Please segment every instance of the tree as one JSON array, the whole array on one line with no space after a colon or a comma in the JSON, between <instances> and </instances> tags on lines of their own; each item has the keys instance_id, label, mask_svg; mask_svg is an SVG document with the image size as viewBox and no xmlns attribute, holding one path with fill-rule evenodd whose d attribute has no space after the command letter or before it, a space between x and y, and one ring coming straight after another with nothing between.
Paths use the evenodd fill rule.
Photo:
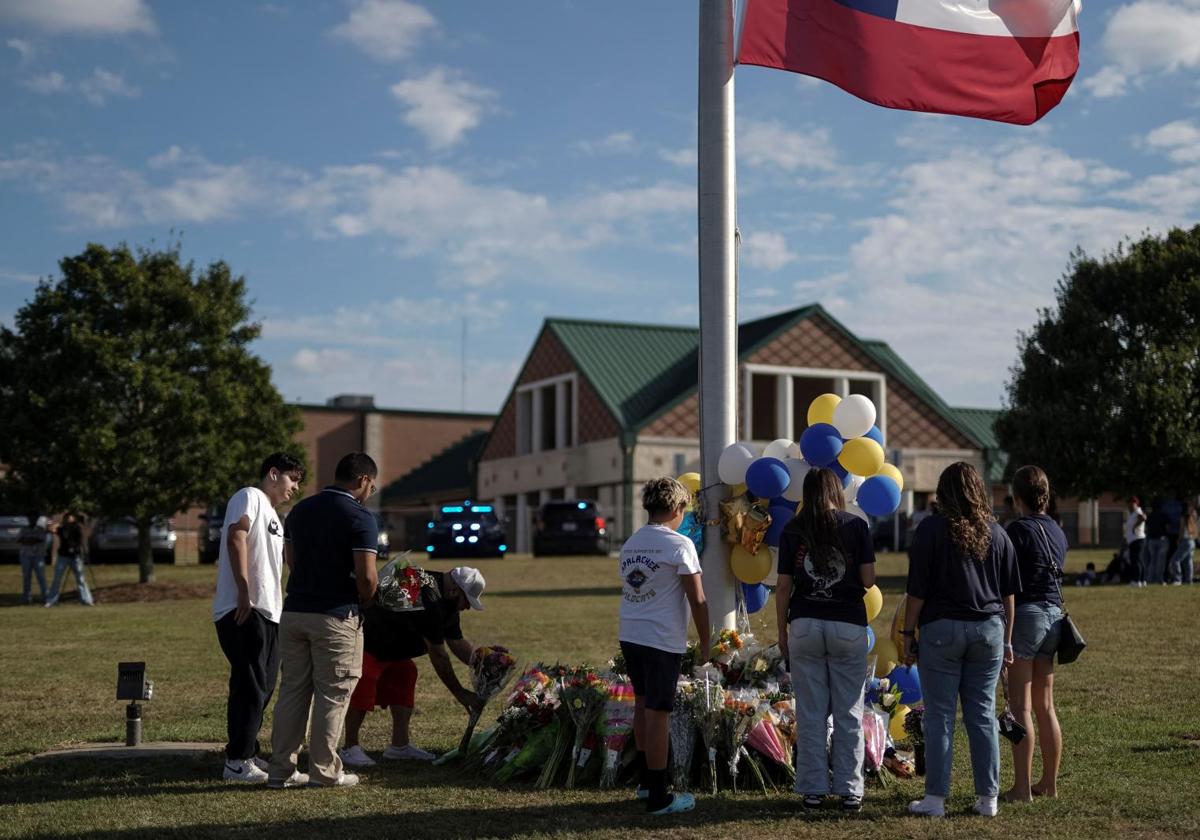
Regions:
<instances>
[{"instance_id":1,"label":"tree","mask_svg":"<svg viewBox=\"0 0 1200 840\"><path fill-rule=\"evenodd\" d=\"M1020 337L1020 355L1008 386L1009 409L1000 417L995 431L1012 464L1035 463L1043 467L1060 490L1090 499L1108 490L1123 495L1150 491L1185 496L1200 491L1200 225L1188 230L1174 229L1162 237L1148 236L1137 242L1122 244L1098 261L1075 251L1067 273L1057 285L1057 307L1040 311L1034 330Z\"/></svg>"},{"instance_id":2,"label":"tree","mask_svg":"<svg viewBox=\"0 0 1200 840\"><path fill-rule=\"evenodd\" d=\"M153 580L150 521L226 495L237 487L257 479L257 466L270 451L285 450L304 457L292 438L301 425L298 409L286 403L270 381L270 367L247 349L261 329L251 321L243 277L234 277L225 262L215 262L202 270L181 261L179 245L158 251L89 245L83 253L60 261L61 280L40 282L32 300L15 315L15 330L0 328L0 460L10 468L5 481L16 485L44 510L76 509L107 516L132 516L137 523L141 582Z\"/></svg>"}]
</instances>

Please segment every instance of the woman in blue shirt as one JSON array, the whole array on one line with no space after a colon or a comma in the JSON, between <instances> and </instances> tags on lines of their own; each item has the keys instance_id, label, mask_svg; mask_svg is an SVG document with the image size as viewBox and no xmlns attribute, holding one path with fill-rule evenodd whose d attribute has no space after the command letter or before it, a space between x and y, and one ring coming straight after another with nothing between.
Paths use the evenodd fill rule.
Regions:
<instances>
[{"instance_id":1,"label":"woman in blue shirt","mask_svg":"<svg viewBox=\"0 0 1200 840\"><path fill-rule=\"evenodd\" d=\"M910 813L941 818L949 792L956 707L961 697L963 723L969 744L976 797L975 812L994 817L998 809L1000 755L995 710L995 689L1001 666L1012 661L1011 637L1015 594L1021 589L1015 554L1008 536L993 519L989 495L977 471L966 462L957 462L944 469L937 486L937 512L919 525L911 544L902 658L911 665L918 657L914 635L919 625L920 680L926 709L923 716L927 770L924 799L910 803Z\"/></svg>"},{"instance_id":2,"label":"woman in blue shirt","mask_svg":"<svg viewBox=\"0 0 1200 840\"><path fill-rule=\"evenodd\" d=\"M1036 466L1024 466L1014 474L1012 490L1021 517L1008 525L1007 532L1015 548L1022 585L1016 599L1013 635L1014 660L1008 669L1011 711L1028 735L1013 746L1014 764L1014 785L1003 797L1007 801L1030 801L1033 795L1056 796L1056 780L1062 752L1062 736L1053 701L1054 657L1059 645L1063 616L1060 582L1067 548L1067 539L1061 528L1047 513L1050 497L1050 484L1044 471ZM1036 784L1031 784L1034 743L1033 716L1037 718L1037 734L1042 754L1042 777Z\"/></svg>"}]
</instances>

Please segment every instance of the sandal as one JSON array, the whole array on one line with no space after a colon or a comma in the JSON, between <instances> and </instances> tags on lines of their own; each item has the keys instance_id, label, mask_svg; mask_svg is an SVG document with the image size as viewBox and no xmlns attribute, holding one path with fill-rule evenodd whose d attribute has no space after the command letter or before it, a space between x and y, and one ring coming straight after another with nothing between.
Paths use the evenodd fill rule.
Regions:
<instances>
[{"instance_id":1,"label":"sandal","mask_svg":"<svg viewBox=\"0 0 1200 840\"><path fill-rule=\"evenodd\" d=\"M852 794L842 796L842 812L859 812L862 808L862 797Z\"/></svg>"},{"instance_id":2,"label":"sandal","mask_svg":"<svg viewBox=\"0 0 1200 840\"><path fill-rule=\"evenodd\" d=\"M824 802L824 797L820 795L810 794L804 796L802 802L804 808L808 810L816 810L821 808Z\"/></svg>"}]
</instances>

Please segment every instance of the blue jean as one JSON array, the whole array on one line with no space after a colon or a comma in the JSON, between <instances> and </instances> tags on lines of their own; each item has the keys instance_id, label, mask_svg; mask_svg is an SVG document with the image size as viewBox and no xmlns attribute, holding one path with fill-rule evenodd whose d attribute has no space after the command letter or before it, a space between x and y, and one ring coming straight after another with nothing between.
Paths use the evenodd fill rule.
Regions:
<instances>
[{"instance_id":1,"label":"blue jean","mask_svg":"<svg viewBox=\"0 0 1200 840\"><path fill-rule=\"evenodd\" d=\"M1175 552L1170 561L1169 569L1170 581L1191 584L1193 579L1193 555L1195 548L1195 540L1187 537L1181 537L1179 541Z\"/></svg>"},{"instance_id":2,"label":"blue jean","mask_svg":"<svg viewBox=\"0 0 1200 840\"><path fill-rule=\"evenodd\" d=\"M1025 660L1040 659L1046 661L1052 660L1060 644L1063 611L1059 605L1044 601L1016 605L1012 641L1015 657Z\"/></svg>"},{"instance_id":3,"label":"blue jean","mask_svg":"<svg viewBox=\"0 0 1200 840\"><path fill-rule=\"evenodd\" d=\"M919 650L920 676L925 705L923 721L927 771L925 789L927 795L945 797L949 795L956 707L961 700L963 723L969 744L975 791L980 796L998 796L1000 759L995 702L995 691L1002 663L1004 630L999 616L981 621L936 620L920 627Z\"/></svg>"},{"instance_id":4,"label":"blue jean","mask_svg":"<svg viewBox=\"0 0 1200 840\"><path fill-rule=\"evenodd\" d=\"M78 554L71 554L59 553L56 561L53 581L48 595L46 599L47 603L54 604L59 600L61 584L68 569L73 570L76 580L79 597L81 602L86 605L91 605L93 600L85 578L83 558Z\"/></svg>"},{"instance_id":5,"label":"blue jean","mask_svg":"<svg viewBox=\"0 0 1200 840\"><path fill-rule=\"evenodd\" d=\"M45 601L47 592L44 567L45 563L45 557L44 550L40 547L34 551L20 550L20 562L22 574L22 596L24 601L28 603L32 598L32 577L36 576L38 582L41 598Z\"/></svg>"},{"instance_id":6,"label":"blue jean","mask_svg":"<svg viewBox=\"0 0 1200 840\"><path fill-rule=\"evenodd\" d=\"M863 698L867 657L866 627L844 622L798 617L789 624L789 655L797 719L797 754L795 791L800 794L826 795L831 792L829 754L827 750L827 718L832 714L834 724L832 746L832 792L837 795L863 796L864 733L862 728Z\"/></svg>"},{"instance_id":7,"label":"blue jean","mask_svg":"<svg viewBox=\"0 0 1200 840\"><path fill-rule=\"evenodd\" d=\"M1155 537L1145 539L1143 550L1144 555L1145 579L1148 583L1163 583L1166 568L1169 540L1165 537Z\"/></svg>"}]
</instances>

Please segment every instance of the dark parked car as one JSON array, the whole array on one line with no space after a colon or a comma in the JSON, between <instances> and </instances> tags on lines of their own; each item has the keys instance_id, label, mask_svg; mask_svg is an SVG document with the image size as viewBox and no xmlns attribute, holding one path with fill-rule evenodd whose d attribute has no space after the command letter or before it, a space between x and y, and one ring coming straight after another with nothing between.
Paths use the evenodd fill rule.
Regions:
<instances>
[{"instance_id":1,"label":"dark parked car","mask_svg":"<svg viewBox=\"0 0 1200 840\"><path fill-rule=\"evenodd\" d=\"M425 550L431 559L446 557L491 556L501 557L508 551L507 538L504 528L490 505L473 505L468 501L460 505L444 505L436 519L427 522Z\"/></svg>"},{"instance_id":2,"label":"dark parked car","mask_svg":"<svg viewBox=\"0 0 1200 840\"><path fill-rule=\"evenodd\" d=\"M575 554L607 554L609 550L609 538L604 517L595 502L583 500L550 501L542 505L537 514L533 544L533 556Z\"/></svg>"},{"instance_id":3,"label":"dark parked car","mask_svg":"<svg viewBox=\"0 0 1200 840\"><path fill-rule=\"evenodd\" d=\"M131 562L137 560L138 537L136 523L132 517L116 517L98 520L92 530L89 542L89 558L92 563L123 561ZM177 536L170 518L160 516L153 519L150 530L150 539L154 562L161 563L174 563Z\"/></svg>"},{"instance_id":4,"label":"dark parked car","mask_svg":"<svg viewBox=\"0 0 1200 840\"><path fill-rule=\"evenodd\" d=\"M200 518L204 522L199 548L199 562L203 564L215 564L219 558L220 550L221 529L223 524L226 510L226 503L212 505ZM390 538L383 516L376 514L379 530L377 549L379 560L387 560L390 549ZM285 518L286 514L282 514L280 519Z\"/></svg>"}]
</instances>

